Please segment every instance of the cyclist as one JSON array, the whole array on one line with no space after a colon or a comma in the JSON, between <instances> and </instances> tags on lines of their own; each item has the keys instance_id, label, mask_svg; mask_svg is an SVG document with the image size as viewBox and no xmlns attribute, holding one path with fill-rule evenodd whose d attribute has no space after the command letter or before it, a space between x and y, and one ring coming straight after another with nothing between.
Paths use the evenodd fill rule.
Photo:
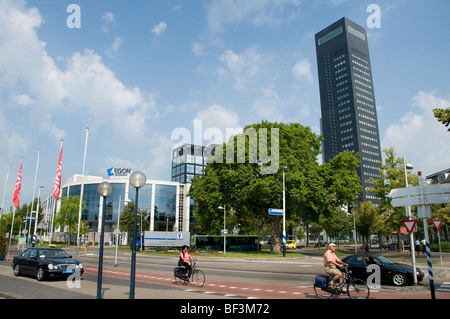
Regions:
<instances>
[{"instance_id":1,"label":"cyclist","mask_svg":"<svg viewBox=\"0 0 450 319\"><path fill-rule=\"evenodd\" d=\"M343 262L338 258L334 252L335 252L336 246L333 242L329 244L329 248L327 251L324 255L323 261L325 269L325 272L330 275L332 279L329 284L329 285L333 290L334 288L334 282L339 279L339 283L342 284L344 278L344 274L336 267L342 267L347 265L347 264Z\"/></svg>"},{"instance_id":2,"label":"cyclist","mask_svg":"<svg viewBox=\"0 0 450 319\"><path fill-rule=\"evenodd\" d=\"M185 266L188 272L188 278L190 278L192 270L191 262L191 258L188 250L188 246L186 245L185 244L182 248L182 251L180 252L180 256L178 264L180 266Z\"/></svg>"}]
</instances>

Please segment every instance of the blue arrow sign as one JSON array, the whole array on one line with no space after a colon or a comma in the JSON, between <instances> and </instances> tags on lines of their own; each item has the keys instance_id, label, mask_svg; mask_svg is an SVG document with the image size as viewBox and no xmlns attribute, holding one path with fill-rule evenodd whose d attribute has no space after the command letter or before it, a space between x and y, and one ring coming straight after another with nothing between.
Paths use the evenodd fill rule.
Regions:
<instances>
[{"instance_id":1,"label":"blue arrow sign","mask_svg":"<svg viewBox=\"0 0 450 319\"><path fill-rule=\"evenodd\" d=\"M281 209L269 208L268 212L269 214L270 215L283 216L283 210Z\"/></svg>"}]
</instances>

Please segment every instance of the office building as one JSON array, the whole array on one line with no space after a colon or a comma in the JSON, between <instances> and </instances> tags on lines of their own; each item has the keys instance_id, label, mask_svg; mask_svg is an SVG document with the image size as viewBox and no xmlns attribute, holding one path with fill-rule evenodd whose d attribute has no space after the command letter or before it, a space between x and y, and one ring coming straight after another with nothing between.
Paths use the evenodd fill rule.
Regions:
<instances>
[{"instance_id":1,"label":"office building","mask_svg":"<svg viewBox=\"0 0 450 319\"><path fill-rule=\"evenodd\" d=\"M139 189L139 210L147 210L147 215L143 217L149 221L149 227L142 230L166 231L189 232L193 222L192 207L192 200L187 196L190 185L176 182L155 180L147 180L146 185ZM135 201L136 189L129 183L129 174L122 176L113 176L109 178L94 176L84 176L83 198L87 205L82 212L81 221L86 222L93 234L101 231L101 219L105 217L105 236L112 236L118 226L119 211L122 211L127 202ZM44 215L44 229L48 229L46 236L49 236L54 213L59 211L61 203L51 195L41 201L41 208ZM83 180L81 175L72 175L61 188L61 197L79 196ZM98 185L103 182L109 182L113 188L113 193L106 198L106 212L103 212L103 198L97 192ZM62 241L63 230L54 225L57 230L53 235L53 240Z\"/></svg>"},{"instance_id":2,"label":"office building","mask_svg":"<svg viewBox=\"0 0 450 319\"><path fill-rule=\"evenodd\" d=\"M365 29L346 18L342 18L316 34L315 39L320 91L321 111L321 130L324 138L323 147L323 160L327 162L342 151L347 150L359 154L360 164L358 172L363 190L356 202L369 201L375 204L379 203L378 199L366 191L371 184L369 178L380 179L378 162L382 159L373 81L367 37Z\"/></svg>"},{"instance_id":3,"label":"office building","mask_svg":"<svg viewBox=\"0 0 450 319\"><path fill-rule=\"evenodd\" d=\"M207 146L203 146L191 144L185 144L172 149L172 169L171 180L181 183L190 183L195 176L203 176L203 170L207 165L206 161L209 156L214 154L215 150L219 145L215 144L211 144Z\"/></svg>"}]
</instances>

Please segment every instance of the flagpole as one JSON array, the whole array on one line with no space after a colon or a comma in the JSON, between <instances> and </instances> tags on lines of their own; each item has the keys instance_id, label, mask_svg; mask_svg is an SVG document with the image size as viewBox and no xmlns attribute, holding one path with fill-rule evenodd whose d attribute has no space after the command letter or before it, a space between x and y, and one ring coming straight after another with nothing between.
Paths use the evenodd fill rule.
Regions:
<instances>
[{"instance_id":1,"label":"flagpole","mask_svg":"<svg viewBox=\"0 0 450 319\"><path fill-rule=\"evenodd\" d=\"M35 174L34 181L33 192L31 205L30 220L28 234L28 235L30 239L31 233L31 224L32 220L33 212L34 205L35 193L37 178L39 164L40 150L39 148L38 150L38 154L37 158ZM31 240L29 239L28 238L27 243L27 247L31 246ZM28 241L29 241L30 245L28 245Z\"/></svg>"},{"instance_id":2,"label":"flagpole","mask_svg":"<svg viewBox=\"0 0 450 319\"><path fill-rule=\"evenodd\" d=\"M1 222L2 213L3 215L4 205L5 195L6 193L8 180L11 167L11 163L9 163L8 169L5 182L4 192L3 192L1 208L0 215L0 220Z\"/></svg>"},{"instance_id":3,"label":"flagpole","mask_svg":"<svg viewBox=\"0 0 450 319\"><path fill-rule=\"evenodd\" d=\"M56 214L57 205L57 201L58 201L60 197L61 177L62 156L63 140L61 139L59 156L58 161L57 170L55 179L55 183L53 191L53 197L55 198L53 215L52 222L52 228L51 230L53 235L53 228L54 218ZM50 238L50 244L52 239L53 238Z\"/></svg>"},{"instance_id":4,"label":"flagpole","mask_svg":"<svg viewBox=\"0 0 450 319\"><path fill-rule=\"evenodd\" d=\"M9 259L9 254L12 236L13 236L13 231L16 208L19 206L20 200L20 194L22 179L22 167L23 157L21 157L21 159L19 171L15 186L15 189L13 199L14 208L13 209L13 215L11 225L11 229L9 237L8 249L6 261L7 260Z\"/></svg>"},{"instance_id":5,"label":"flagpole","mask_svg":"<svg viewBox=\"0 0 450 319\"><path fill-rule=\"evenodd\" d=\"M78 258L78 254L80 243L80 229L82 210L82 205L84 189L85 168L86 156L87 151L88 137L89 127L86 127L86 135L85 142L84 155L82 173L82 181L80 193L79 210L78 223L77 242L77 246L76 255Z\"/></svg>"}]
</instances>

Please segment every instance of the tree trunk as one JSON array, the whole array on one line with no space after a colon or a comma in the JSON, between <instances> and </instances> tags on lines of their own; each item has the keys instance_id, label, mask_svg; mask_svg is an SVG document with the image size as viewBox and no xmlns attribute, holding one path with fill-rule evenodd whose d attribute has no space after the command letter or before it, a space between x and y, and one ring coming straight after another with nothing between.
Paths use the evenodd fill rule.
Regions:
<instances>
[{"instance_id":1,"label":"tree trunk","mask_svg":"<svg viewBox=\"0 0 450 319\"><path fill-rule=\"evenodd\" d=\"M282 217L280 216L269 216L270 219L272 227L271 251L271 253L275 253L277 254L282 252L282 239L281 241L282 236L280 226L280 221Z\"/></svg>"}]
</instances>

